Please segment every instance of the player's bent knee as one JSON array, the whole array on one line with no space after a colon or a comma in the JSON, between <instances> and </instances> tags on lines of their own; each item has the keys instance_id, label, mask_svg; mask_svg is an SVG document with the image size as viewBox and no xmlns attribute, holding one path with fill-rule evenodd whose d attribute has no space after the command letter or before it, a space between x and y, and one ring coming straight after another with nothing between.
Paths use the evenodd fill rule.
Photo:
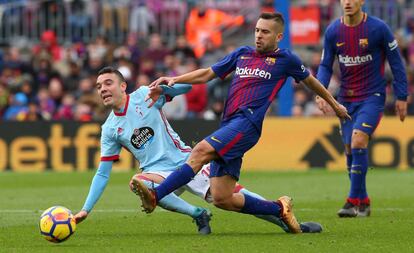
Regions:
<instances>
[{"instance_id":1,"label":"player's bent knee","mask_svg":"<svg viewBox=\"0 0 414 253\"><path fill-rule=\"evenodd\" d=\"M213 197L213 205L221 209L230 210L231 204L231 200L230 198L218 197Z\"/></svg>"},{"instance_id":2,"label":"player's bent knee","mask_svg":"<svg viewBox=\"0 0 414 253\"><path fill-rule=\"evenodd\" d=\"M209 162L214 158L215 150L206 142L201 142L197 144L192 151L190 158L195 159L204 165L205 164Z\"/></svg>"}]
</instances>

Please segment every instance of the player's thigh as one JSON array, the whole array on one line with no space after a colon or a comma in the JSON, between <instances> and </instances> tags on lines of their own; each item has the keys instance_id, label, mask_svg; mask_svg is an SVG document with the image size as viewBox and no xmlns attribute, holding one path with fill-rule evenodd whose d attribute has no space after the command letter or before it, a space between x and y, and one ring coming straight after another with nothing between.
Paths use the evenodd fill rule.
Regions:
<instances>
[{"instance_id":1,"label":"player's thigh","mask_svg":"<svg viewBox=\"0 0 414 253\"><path fill-rule=\"evenodd\" d=\"M243 157L244 153L250 149L256 144L260 137L260 133L257 129L252 122L243 116L238 116L233 119L220 127L220 128L210 135L205 138L204 141L208 142L215 150L222 160L227 161L234 160L232 159Z\"/></svg>"},{"instance_id":2,"label":"player's thigh","mask_svg":"<svg viewBox=\"0 0 414 253\"><path fill-rule=\"evenodd\" d=\"M218 177L214 177L210 178L210 190L213 197L214 201L221 201L226 200L231 198L233 194L235 185L237 181L233 177L228 175L223 175L225 176Z\"/></svg>"},{"instance_id":3,"label":"player's thigh","mask_svg":"<svg viewBox=\"0 0 414 253\"><path fill-rule=\"evenodd\" d=\"M369 136L371 136L377 127L382 117L384 109L384 97L377 93L379 96L374 94L365 100L361 105L358 110L353 128L354 130L357 129Z\"/></svg>"}]
</instances>

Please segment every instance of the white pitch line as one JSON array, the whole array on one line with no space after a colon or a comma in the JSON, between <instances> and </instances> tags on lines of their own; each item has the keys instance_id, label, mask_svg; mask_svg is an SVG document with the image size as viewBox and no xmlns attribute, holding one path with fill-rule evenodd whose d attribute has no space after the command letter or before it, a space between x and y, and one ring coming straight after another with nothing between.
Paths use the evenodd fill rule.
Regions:
<instances>
[{"instance_id":1,"label":"white pitch line","mask_svg":"<svg viewBox=\"0 0 414 253\"><path fill-rule=\"evenodd\" d=\"M92 211L94 212L107 213L141 213L141 209L96 209ZM41 213L45 210L40 210L20 209L0 209L0 213L22 213L26 214L27 213ZM413 210L414 208L376 208L373 210L378 211L394 211L401 212L406 211ZM307 212L322 211L327 209L300 208L299 209L295 209L295 211L303 212ZM155 211L160 212L167 211L167 210L160 208L159 208Z\"/></svg>"}]
</instances>

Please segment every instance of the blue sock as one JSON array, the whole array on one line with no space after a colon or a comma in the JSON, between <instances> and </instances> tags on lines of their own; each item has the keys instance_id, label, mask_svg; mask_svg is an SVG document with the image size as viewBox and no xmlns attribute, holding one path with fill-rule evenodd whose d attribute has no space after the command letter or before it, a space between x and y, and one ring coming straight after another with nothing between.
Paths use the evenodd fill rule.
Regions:
<instances>
[{"instance_id":1,"label":"blue sock","mask_svg":"<svg viewBox=\"0 0 414 253\"><path fill-rule=\"evenodd\" d=\"M257 214L255 217L272 223L277 225L282 228L285 232L289 232L289 229L279 216L273 215L262 215ZM242 188L239 192L244 194L246 198L246 194L247 195L254 197L261 200L265 200L265 198L264 198L258 194L253 192L251 192L245 188Z\"/></svg>"},{"instance_id":2,"label":"blue sock","mask_svg":"<svg viewBox=\"0 0 414 253\"><path fill-rule=\"evenodd\" d=\"M247 194L244 194L245 202L243 207L240 211L241 213L257 215L275 215L280 218L280 213L281 209L280 205L274 202L270 201L262 200L251 196Z\"/></svg>"},{"instance_id":3,"label":"blue sock","mask_svg":"<svg viewBox=\"0 0 414 253\"><path fill-rule=\"evenodd\" d=\"M351 154L347 154L346 157L346 161L348 173L349 179L351 179L351 175L352 159L352 152Z\"/></svg>"},{"instance_id":4,"label":"blue sock","mask_svg":"<svg viewBox=\"0 0 414 253\"><path fill-rule=\"evenodd\" d=\"M155 190L157 202L165 196L191 181L191 180L195 175L195 174L192 168L186 163L182 166L182 167L170 174L159 186L154 189Z\"/></svg>"},{"instance_id":5,"label":"blue sock","mask_svg":"<svg viewBox=\"0 0 414 253\"><path fill-rule=\"evenodd\" d=\"M178 196L174 193L170 193L160 200L158 203L159 206L167 210L184 214L188 215L194 218L198 217L205 209L201 208L202 207L197 207L190 204ZM160 184L153 183L145 180L144 182L147 186L151 188L154 184L154 186L158 186Z\"/></svg>"},{"instance_id":6,"label":"blue sock","mask_svg":"<svg viewBox=\"0 0 414 253\"><path fill-rule=\"evenodd\" d=\"M367 149L359 148L354 148L356 149L352 149L352 153L353 159L351 170L351 187L349 195L349 198L358 199L362 195L366 194L366 188L364 193L363 187L365 184L365 177L367 170L368 158Z\"/></svg>"}]
</instances>

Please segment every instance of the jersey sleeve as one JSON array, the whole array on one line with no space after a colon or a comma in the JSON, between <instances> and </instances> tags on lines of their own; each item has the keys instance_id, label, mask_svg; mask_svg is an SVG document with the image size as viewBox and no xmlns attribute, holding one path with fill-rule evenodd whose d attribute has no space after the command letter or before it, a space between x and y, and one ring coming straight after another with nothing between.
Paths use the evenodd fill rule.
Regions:
<instances>
[{"instance_id":1,"label":"jersey sleeve","mask_svg":"<svg viewBox=\"0 0 414 253\"><path fill-rule=\"evenodd\" d=\"M244 47L240 48L239 48L227 55L219 61L213 65L211 67L213 71L216 75L222 79L223 79L230 73L236 69L237 61L238 58L243 48Z\"/></svg>"},{"instance_id":2,"label":"jersey sleeve","mask_svg":"<svg viewBox=\"0 0 414 253\"><path fill-rule=\"evenodd\" d=\"M333 72L332 65L333 67L333 62L335 58L334 42L332 34L332 29L327 28L324 38L324 47L322 53L321 62L318 69L317 76L316 76L319 81L327 88L329 86L330 80Z\"/></svg>"},{"instance_id":3,"label":"jersey sleeve","mask_svg":"<svg viewBox=\"0 0 414 253\"><path fill-rule=\"evenodd\" d=\"M404 64L398 46L398 42L394 37L389 27L384 23L384 28L382 29L384 38L383 41L383 45L385 49L386 56L392 71L394 79L393 84L394 92L397 99L402 100L407 100L408 92L407 77Z\"/></svg>"},{"instance_id":4,"label":"jersey sleeve","mask_svg":"<svg viewBox=\"0 0 414 253\"><path fill-rule=\"evenodd\" d=\"M119 160L119 154L121 150L121 145L117 142L116 142L110 129L106 127L103 127L102 131L101 142L101 161L115 161Z\"/></svg>"},{"instance_id":5,"label":"jersey sleeve","mask_svg":"<svg viewBox=\"0 0 414 253\"><path fill-rule=\"evenodd\" d=\"M308 77L310 74L309 72L303 64L299 57L293 53L291 53L288 69L287 67L287 74L295 79L296 82L298 82Z\"/></svg>"},{"instance_id":6,"label":"jersey sleeve","mask_svg":"<svg viewBox=\"0 0 414 253\"><path fill-rule=\"evenodd\" d=\"M92 181L89 192L82 209L90 213L97 202L103 193L106 186L108 182L112 168L113 161L104 161L102 162L101 162L95 175Z\"/></svg>"}]
</instances>

